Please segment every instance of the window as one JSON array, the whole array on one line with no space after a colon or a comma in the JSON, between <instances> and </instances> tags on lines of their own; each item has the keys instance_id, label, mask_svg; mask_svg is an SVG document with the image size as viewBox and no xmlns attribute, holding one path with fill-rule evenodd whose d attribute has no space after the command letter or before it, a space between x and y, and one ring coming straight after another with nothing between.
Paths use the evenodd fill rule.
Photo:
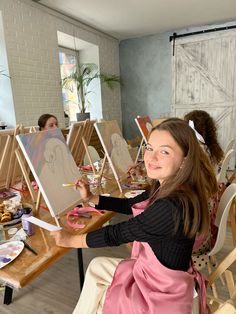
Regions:
<instances>
[{"instance_id":1,"label":"window","mask_svg":"<svg viewBox=\"0 0 236 314\"><path fill-rule=\"evenodd\" d=\"M76 114L78 111L78 97L77 93L76 84L75 82L71 82L70 87L69 89L64 87L62 87L63 104L64 108L64 113L69 117L70 121L76 120L75 118ZM59 60L61 76L62 79L72 74L76 69L76 55L75 51L69 49L61 48L59 50Z\"/></svg>"}]
</instances>

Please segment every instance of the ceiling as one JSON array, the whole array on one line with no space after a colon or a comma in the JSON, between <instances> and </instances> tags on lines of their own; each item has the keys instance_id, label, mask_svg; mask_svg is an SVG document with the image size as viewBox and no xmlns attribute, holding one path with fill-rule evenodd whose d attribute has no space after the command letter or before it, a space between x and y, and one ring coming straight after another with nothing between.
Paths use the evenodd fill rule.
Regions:
<instances>
[{"instance_id":1,"label":"ceiling","mask_svg":"<svg viewBox=\"0 0 236 314\"><path fill-rule=\"evenodd\" d=\"M169 31L173 32L179 29L186 28L192 26L197 26L214 24L231 21L236 21L236 0L145 0L73 0L32 0L78 20L83 23L93 27L120 40L124 39L137 37Z\"/></svg>"}]
</instances>

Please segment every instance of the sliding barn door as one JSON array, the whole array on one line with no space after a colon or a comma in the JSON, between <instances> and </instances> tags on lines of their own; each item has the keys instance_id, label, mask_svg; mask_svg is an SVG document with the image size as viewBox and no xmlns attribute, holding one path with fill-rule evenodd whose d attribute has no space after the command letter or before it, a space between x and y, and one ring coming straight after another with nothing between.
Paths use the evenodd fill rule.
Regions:
<instances>
[{"instance_id":1,"label":"sliding barn door","mask_svg":"<svg viewBox=\"0 0 236 314\"><path fill-rule=\"evenodd\" d=\"M224 149L231 138L236 137L236 31L231 30L216 32L205 34L186 37L180 39L176 39L175 43L172 67L172 114L178 117L182 117L187 112L197 109L205 110L216 120L218 128L218 135L219 141L223 149Z\"/></svg>"}]
</instances>

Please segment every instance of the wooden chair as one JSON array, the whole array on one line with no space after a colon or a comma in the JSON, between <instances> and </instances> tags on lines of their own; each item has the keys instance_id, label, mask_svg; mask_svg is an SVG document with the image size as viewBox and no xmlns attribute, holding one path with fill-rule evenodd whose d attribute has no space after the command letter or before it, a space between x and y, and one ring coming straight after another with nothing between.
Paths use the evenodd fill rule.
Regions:
<instances>
[{"instance_id":1,"label":"wooden chair","mask_svg":"<svg viewBox=\"0 0 236 314\"><path fill-rule=\"evenodd\" d=\"M225 276L226 283L229 296L229 298L226 302L222 300L222 299L211 294L208 294L208 300L210 304L213 309L216 308L216 310L212 313L219 314L231 314L236 313L236 288L232 272L229 267L236 261L236 246L219 264L215 269L213 272L211 272L208 278L209 284L212 287L216 285L218 279L223 275Z\"/></svg>"},{"instance_id":2,"label":"wooden chair","mask_svg":"<svg viewBox=\"0 0 236 314\"><path fill-rule=\"evenodd\" d=\"M217 314L236 314L236 309L235 305L231 303L233 301L229 300L227 301L217 310L212 313Z\"/></svg>"}]
</instances>

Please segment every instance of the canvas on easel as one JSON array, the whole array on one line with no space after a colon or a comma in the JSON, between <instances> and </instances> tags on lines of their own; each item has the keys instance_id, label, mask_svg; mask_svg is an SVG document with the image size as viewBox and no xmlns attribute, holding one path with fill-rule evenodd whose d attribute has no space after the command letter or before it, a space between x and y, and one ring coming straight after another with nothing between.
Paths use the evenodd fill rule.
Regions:
<instances>
[{"instance_id":1,"label":"canvas on easel","mask_svg":"<svg viewBox=\"0 0 236 314\"><path fill-rule=\"evenodd\" d=\"M77 149L78 151L80 144L81 146L81 142L83 131L84 121L80 121L82 122L75 122L71 124L68 135L67 136L67 145L68 145L76 163L77 165Z\"/></svg>"},{"instance_id":2,"label":"canvas on easel","mask_svg":"<svg viewBox=\"0 0 236 314\"><path fill-rule=\"evenodd\" d=\"M145 142L146 144L148 139L149 134L153 127L152 122L149 116L145 116L141 117L142 116L137 116L135 119L135 121L138 127Z\"/></svg>"},{"instance_id":3,"label":"canvas on easel","mask_svg":"<svg viewBox=\"0 0 236 314\"><path fill-rule=\"evenodd\" d=\"M120 183L123 178L127 177L127 171L130 166L133 165L133 161L130 155L127 144L123 137L117 122L116 120L97 122L94 125L102 145L111 168L120 190L122 193L122 189Z\"/></svg>"},{"instance_id":4,"label":"canvas on easel","mask_svg":"<svg viewBox=\"0 0 236 314\"><path fill-rule=\"evenodd\" d=\"M80 193L72 188L70 187L63 187L63 184L74 183L82 175L77 167L60 129L53 129L50 130L26 134L21 134L16 136L17 140L27 162L33 174L48 208L52 216L57 219L61 213L74 207L81 201Z\"/></svg>"},{"instance_id":5,"label":"canvas on easel","mask_svg":"<svg viewBox=\"0 0 236 314\"><path fill-rule=\"evenodd\" d=\"M84 145L85 142L88 147L91 138L94 126L93 126L95 122L94 120L84 120L86 121L79 122L75 122L71 125L69 133L67 139L67 143L71 151L73 157L78 167L82 164L86 152L86 148ZM84 141L82 141L82 138L84 138Z\"/></svg>"},{"instance_id":6,"label":"canvas on easel","mask_svg":"<svg viewBox=\"0 0 236 314\"><path fill-rule=\"evenodd\" d=\"M16 135L21 133L25 133L29 132L29 128L25 128L21 125L17 125L15 129L12 129L0 131L0 188L4 188L8 189L13 186L17 183L21 181L23 177L22 174L22 170L17 160L15 152L18 148L18 144L16 140Z\"/></svg>"},{"instance_id":7,"label":"canvas on easel","mask_svg":"<svg viewBox=\"0 0 236 314\"><path fill-rule=\"evenodd\" d=\"M91 161L91 156L89 155L88 148L91 138L94 128L94 123L97 121L93 120L89 120L87 119L84 124L82 138L83 147L81 144L80 149L78 152L82 161L79 163L82 164L86 153L88 157ZM91 166L93 167L93 165L91 162Z\"/></svg>"}]
</instances>

